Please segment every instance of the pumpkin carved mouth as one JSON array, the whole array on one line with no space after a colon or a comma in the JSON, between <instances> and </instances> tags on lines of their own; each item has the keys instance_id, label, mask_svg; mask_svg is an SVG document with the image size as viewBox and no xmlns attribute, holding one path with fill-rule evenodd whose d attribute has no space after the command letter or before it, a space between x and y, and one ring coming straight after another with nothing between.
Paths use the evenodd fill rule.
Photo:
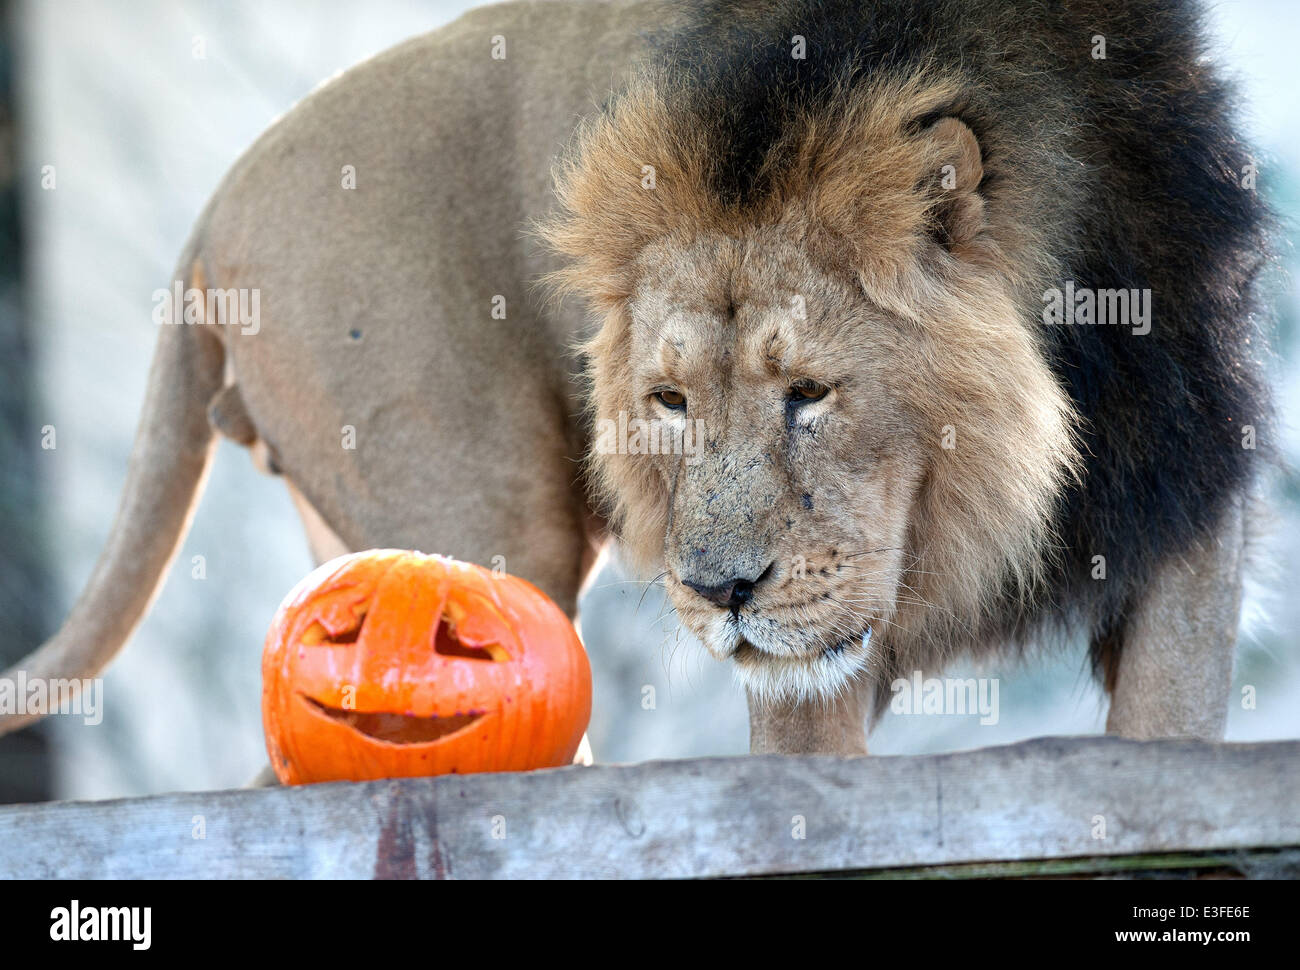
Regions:
<instances>
[{"instance_id":1,"label":"pumpkin carved mouth","mask_svg":"<svg viewBox=\"0 0 1300 970\"><path fill-rule=\"evenodd\" d=\"M473 712L442 717L436 716L425 717L382 712L364 712L334 708L300 693L299 698L318 713L376 740L391 744L423 744L441 740L466 729L483 717L486 712Z\"/></svg>"}]
</instances>

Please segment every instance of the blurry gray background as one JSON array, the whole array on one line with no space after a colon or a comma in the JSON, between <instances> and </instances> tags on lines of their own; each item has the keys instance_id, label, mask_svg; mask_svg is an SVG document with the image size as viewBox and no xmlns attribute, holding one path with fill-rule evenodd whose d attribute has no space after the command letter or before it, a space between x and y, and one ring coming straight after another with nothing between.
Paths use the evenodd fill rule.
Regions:
<instances>
[{"instance_id":1,"label":"blurry gray background","mask_svg":"<svg viewBox=\"0 0 1300 970\"><path fill-rule=\"evenodd\" d=\"M154 343L151 293L169 282L177 253L202 205L229 165L269 123L323 79L403 39L446 23L472 4L434 0L274 0L123 0L10 2L8 41L18 122L17 157L0 176L23 200L26 293L21 318L32 359L25 363L18 347L4 363L4 381L30 392L5 449L5 464L35 463L35 482L14 478L8 486L40 495L33 515L9 498L0 536L0 561L8 572L3 655L15 659L61 619L91 570L116 508ZM223 442L190 535L151 614L105 678L106 715L97 728L57 717L44 729L48 742L46 797L93 798L239 786L265 762L260 719L260 651L266 626L282 595L312 566L296 517L280 482L256 474L244 450ZM747 749L746 705L727 672L676 626L658 588L647 589L606 568L583 603L583 632L597 680L591 736L598 761L739 754ZM1211 13L1221 58L1241 80L1253 108L1248 127L1261 152L1261 183L1293 225L1300 214L1300 99L1296 98L1295 52L1300 45L1290 0L1216 3ZM1228 736L1235 740L1300 737L1300 484L1283 477L1274 486L1281 517L1273 532L1274 592L1252 587L1237 664L1237 682L1258 687L1257 709L1233 705ZM1002 678L1000 723L982 728L975 717L887 717L871 739L873 752L887 754L971 748L1038 735L1100 732L1106 703L1088 677L1080 650L982 674ZM1296 346L1295 253L1286 251L1293 281L1283 284L1278 367L1287 456L1300 459L1300 358ZM39 736L33 736L25 762L0 760L0 770L39 783ZM37 448L43 425L57 428L57 449ZM190 560L206 556L207 579L191 579ZM56 188L41 189L41 168L54 165ZM641 705L646 685L655 687L654 710Z\"/></svg>"}]
</instances>

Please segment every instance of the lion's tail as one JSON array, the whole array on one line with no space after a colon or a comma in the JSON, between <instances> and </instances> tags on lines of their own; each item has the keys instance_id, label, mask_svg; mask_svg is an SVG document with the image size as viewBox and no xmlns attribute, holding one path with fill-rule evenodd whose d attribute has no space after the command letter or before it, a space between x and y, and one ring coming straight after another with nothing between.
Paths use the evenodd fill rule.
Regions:
<instances>
[{"instance_id":1,"label":"lion's tail","mask_svg":"<svg viewBox=\"0 0 1300 970\"><path fill-rule=\"evenodd\" d=\"M119 651L148 610L187 531L214 452L214 434L207 417L207 402L222 388L224 348L213 327L175 322L161 325L143 410L130 458L126 481L112 530L91 575L66 621L53 637L1 675L12 683L24 672L27 680L77 680L97 675ZM0 736L41 718L42 713L10 713L0 713ZM200 264L186 257L178 274L186 287L204 287Z\"/></svg>"}]
</instances>

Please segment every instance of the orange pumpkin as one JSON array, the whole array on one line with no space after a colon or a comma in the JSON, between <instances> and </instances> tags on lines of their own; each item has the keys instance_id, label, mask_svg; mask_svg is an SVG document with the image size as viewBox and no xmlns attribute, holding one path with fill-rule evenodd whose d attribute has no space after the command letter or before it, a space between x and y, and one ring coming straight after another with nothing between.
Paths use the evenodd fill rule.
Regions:
<instances>
[{"instance_id":1,"label":"orange pumpkin","mask_svg":"<svg viewBox=\"0 0 1300 970\"><path fill-rule=\"evenodd\" d=\"M591 680L587 657L570 621L552 601L529 582L452 559L399 550L374 550L336 558L304 578L283 601L269 629L263 656L263 719L268 751L277 777L286 784L484 771L526 770L570 764L590 718Z\"/></svg>"}]
</instances>

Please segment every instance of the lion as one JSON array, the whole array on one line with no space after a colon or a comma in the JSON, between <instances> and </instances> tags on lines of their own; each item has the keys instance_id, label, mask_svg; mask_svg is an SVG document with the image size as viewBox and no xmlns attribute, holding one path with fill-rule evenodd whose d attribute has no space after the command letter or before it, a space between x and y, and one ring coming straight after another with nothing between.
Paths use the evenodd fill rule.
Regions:
<instances>
[{"instance_id":1,"label":"lion","mask_svg":"<svg viewBox=\"0 0 1300 970\"><path fill-rule=\"evenodd\" d=\"M176 271L184 288L260 291L262 316L255 333L211 319L162 327L121 507L105 552L62 630L18 666L30 677L91 677L119 650L148 607L184 534L220 433L249 447L262 468L285 477L318 560L369 547L417 548L508 568L546 591L571 617L598 552L612 542L636 568L659 572L682 624L735 673L750 701L751 751L860 755L897 677L1083 636L1110 701L1107 731L1131 737L1223 737L1252 503L1271 433L1256 280L1269 257L1270 212L1241 178L1253 163L1236 129L1232 92L1207 60L1196 5L1149 0L1032 3L552 1L491 5L377 57L324 85L272 126L234 167L200 218ZM2 731L31 719L5 714Z\"/></svg>"}]
</instances>

